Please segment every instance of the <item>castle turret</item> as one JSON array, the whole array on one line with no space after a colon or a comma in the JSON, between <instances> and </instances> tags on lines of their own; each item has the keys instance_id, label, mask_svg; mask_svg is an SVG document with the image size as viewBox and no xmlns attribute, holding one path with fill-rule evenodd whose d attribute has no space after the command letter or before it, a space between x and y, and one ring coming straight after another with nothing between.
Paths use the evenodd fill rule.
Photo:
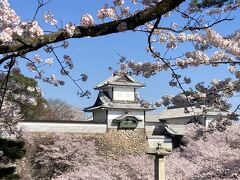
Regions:
<instances>
[{"instance_id":1,"label":"castle turret","mask_svg":"<svg viewBox=\"0 0 240 180\"><path fill-rule=\"evenodd\" d=\"M104 81L96 85L94 89L99 90L99 93L96 101L94 105L90 107L84 109L84 111L93 113L93 121L101 123L106 123L108 128L121 128L125 129L144 128L145 118L145 112L155 109L151 107L145 107L141 104L138 96L137 89L145 86L144 84L136 81L126 74L115 74Z\"/></svg>"}]
</instances>

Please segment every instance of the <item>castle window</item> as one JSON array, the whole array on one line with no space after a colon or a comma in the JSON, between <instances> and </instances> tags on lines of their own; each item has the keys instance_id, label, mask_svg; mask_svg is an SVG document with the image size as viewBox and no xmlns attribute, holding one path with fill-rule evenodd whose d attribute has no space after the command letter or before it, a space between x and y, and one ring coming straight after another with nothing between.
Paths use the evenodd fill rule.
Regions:
<instances>
[{"instance_id":1,"label":"castle window","mask_svg":"<svg viewBox=\"0 0 240 180\"><path fill-rule=\"evenodd\" d=\"M122 118L122 117L117 118L112 121L118 123L118 128L121 129L135 129L137 127L138 123L138 122L142 121L137 118L133 116L129 116L123 115L126 116Z\"/></svg>"},{"instance_id":2,"label":"castle window","mask_svg":"<svg viewBox=\"0 0 240 180\"><path fill-rule=\"evenodd\" d=\"M128 98L131 98L131 93L126 93L126 97Z\"/></svg>"},{"instance_id":3,"label":"castle window","mask_svg":"<svg viewBox=\"0 0 240 180\"><path fill-rule=\"evenodd\" d=\"M117 93L117 97L119 98L122 98L122 93Z\"/></svg>"}]
</instances>

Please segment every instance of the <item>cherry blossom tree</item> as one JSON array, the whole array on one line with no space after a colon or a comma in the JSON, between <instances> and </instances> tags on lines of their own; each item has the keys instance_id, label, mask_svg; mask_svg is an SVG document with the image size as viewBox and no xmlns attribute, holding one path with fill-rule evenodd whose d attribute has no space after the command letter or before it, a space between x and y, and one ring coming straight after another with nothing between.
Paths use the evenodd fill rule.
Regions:
<instances>
[{"instance_id":1,"label":"cherry blossom tree","mask_svg":"<svg viewBox=\"0 0 240 180\"><path fill-rule=\"evenodd\" d=\"M177 149L167 158L167 179L174 179L178 180L195 179L199 180L204 179L204 180L211 179L240 179L240 169L239 165L240 157L240 126L238 123L234 123L231 125L227 125L226 129L221 131L217 130L207 129L206 128L197 126L193 124L188 125L187 132L183 139L184 145Z\"/></svg>"},{"instance_id":2,"label":"cherry blossom tree","mask_svg":"<svg viewBox=\"0 0 240 180\"><path fill-rule=\"evenodd\" d=\"M59 99L50 99L46 102L46 106L47 106L45 110L44 115L41 115L39 119L42 120L52 120L59 121L63 120L72 121L79 121L86 120L86 119L82 110L81 109L70 105L66 102Z\"/></svg>"},{"instance_id":3,"label":"cherry blossom tree","mask_svg":"<svg viewBox=\"0 0 240 180\"><path fill-rule=\"evenodd\" d=\"M48 178L51 179L97 179L101 178L109 180L116 179L152 179L153 175L153 160L143 153L131 155L126 151L124 156L118 155L116 160L111 157L101 154L105 149L99 145L99 140L98 136L84 135L55 134L55 135L28 137L27 138L28 142L31 146L28 157L30 162L30 166L31 170L30 177L38 179Z\"/></svg>"},{"instance_id":4,"label":"cherry blossom tree","mask_svg":"<svg viewBox=\"0 0 240 180\"><path fill-rule=\"evenodd\" d=\"M117 156L117 158L113 158L102 152L107 150L99 144L99 140L97 136L85 135L53 134L55 135L47 135L31 137L27 136L28 142L31 146L27 156L30 161L31 167L29 177L40 179L45 177L62 180L63 179L110 179L153 179L154 175L153 159L145 154L130 154L126 151L123 156ZM203 179L227 179L232 180L239 179L240 175L240 169L239 165L240 157L240 124L229 120L228 123L221 127L226 128L207 128L194 124L187 125L187 131L183 139L182 145L166 158L166 163L167 179L185 180L192 179L200 180Z\"/></svg>"}]
</instances>

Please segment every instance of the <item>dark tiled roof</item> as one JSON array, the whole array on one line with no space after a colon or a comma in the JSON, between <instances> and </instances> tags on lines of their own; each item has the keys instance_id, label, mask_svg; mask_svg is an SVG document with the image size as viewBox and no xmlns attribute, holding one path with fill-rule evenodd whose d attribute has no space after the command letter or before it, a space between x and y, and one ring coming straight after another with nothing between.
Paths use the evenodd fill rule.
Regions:
<instances>
[{"instance_id":1,"label":"dark tiled roof","mask_svg":"<svg viewBox=\"0 0 240 180\"><path fill-rule=\"evenodd\" d=\"M220 113L224 116L228 115L227 114L227 112L224 112L218 109L210 108L205 114L202 109L195 106L192 107L194 111L194 113L190 107L188 107L188 111L190 112L186 112L184 108L183 107L179 108L168 108L161 112L157 114L153 114L147 113L146 116L146 121L149 122L159 122L160 119L165 120L163 119L167 120L179 118L190 118L195 116L199 116L203 115L208 116L216 116Z\"/></svg>"},{"instance_id":2,"label":"dark tiled roof","mask_svg":"<svg viewBox=\"0 0 240 180\"><path fill-rule=\"evenodd\" d=\"M115 122L123 120L125 118L129 117L133 117L137 120L135 121L142 121L142 120L135 116L130 113L126 113L114 119L113 121L115 121Z\"/></svg>"},{"instance_id":3,"label":"dark tiled roof","mask_svg":"<svg viewBox=\"0 0 240 180\"><path fill-rule=\"evenodd\" d=\"M109 78L102 82L96 85L94 89L99 89L109 85L110 86L122 86L139 87L144 87L145 85L143 83L135 81L133 78L126 74L117 74L119 75L114 75L109 77Z\"/></svg>"},{"instance_id":4,"label":"dark tiled roof","mask_svg":"<svg viewBox=\"0 0 240 180\"><path fill-rule=\"evenodd\" d=\"M169 124L165 124L165 128L168 133L172 135L184 135L185 133L185 131L186 125Z\"/></svg>"}]
</instances>

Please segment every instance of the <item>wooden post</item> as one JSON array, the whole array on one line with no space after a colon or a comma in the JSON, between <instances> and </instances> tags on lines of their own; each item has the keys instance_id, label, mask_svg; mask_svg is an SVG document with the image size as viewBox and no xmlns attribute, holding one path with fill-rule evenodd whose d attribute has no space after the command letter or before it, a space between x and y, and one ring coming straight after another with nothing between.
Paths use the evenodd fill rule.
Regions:
<instances>
[{"instance_id":1,"label":"wooden post","mask_svg":"<svg viewBox=\"0 0 240 180\"><path fill-rule=\"evenodd\" d=\"M154 166L155 176L155 180L164 180L166 179L165 175L166 177L165 172L165 156L163 155L155 155Z\"/></svg>"}]
</instances>

